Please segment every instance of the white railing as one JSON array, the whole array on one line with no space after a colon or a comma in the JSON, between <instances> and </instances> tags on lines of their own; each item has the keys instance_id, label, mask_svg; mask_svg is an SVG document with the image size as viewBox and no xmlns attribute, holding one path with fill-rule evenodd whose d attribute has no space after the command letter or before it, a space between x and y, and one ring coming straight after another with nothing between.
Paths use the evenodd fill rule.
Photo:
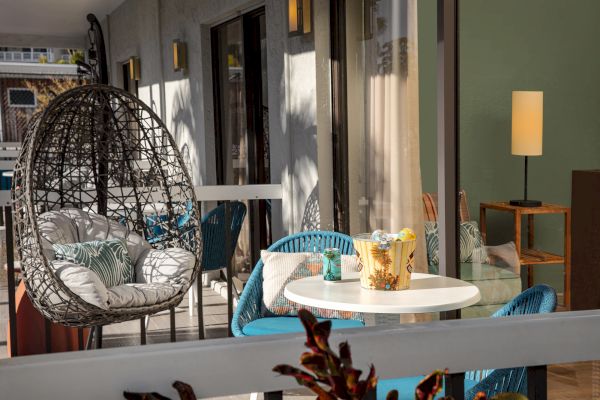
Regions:
<instances>
[{"instance_id":1,"label":"white railing","mask_svg":"<svg viewBox=\"0 0 600 400\"><path fill-rule=\"evenodd\" d=\"M33 52L11 51L0 51L0 61L11 62L25 62L38 63L40 56L46 57L48 62L52 62L51 53L47 52Z\"/></svg>"},{"instance_id":2,"label":"white railing","mask_svg":"<svg viewBox=\"0 0 600 400\"><path fill-rule=\"evenodd\" d=\"M298 387L290 377L280 377L271 371L273 366L280 363L296 364L303 349L303 334L245 338L218 339L56 354L0 360L0 392L5 399L59 398L64 399L118 399L124 390L149 392L156 391L168 396L173 396L172 382L178 379L191 384L199 398L232 395L253 392L271 392ZM506 318L441 321L429 323L355 329L333 332L332 343L348 340L352 348L355 364L365 370L370 363L374 363L379 377L383 379L424 374L435 369L448 368L451 374L476 369L528 366L595 360L600 359L600 311L588 311Z\"/></svg>"},{"instance_id":3,"label":"white railing","mask_svg":"<svg viewBox=\"0 0 600 400\"><path fill-rule=\"evenodd\" d=\"M21 142L0 142L0 170L11 170L14 168L16 160L19 154L21 146Z\"/></svg>"}]
</instances>

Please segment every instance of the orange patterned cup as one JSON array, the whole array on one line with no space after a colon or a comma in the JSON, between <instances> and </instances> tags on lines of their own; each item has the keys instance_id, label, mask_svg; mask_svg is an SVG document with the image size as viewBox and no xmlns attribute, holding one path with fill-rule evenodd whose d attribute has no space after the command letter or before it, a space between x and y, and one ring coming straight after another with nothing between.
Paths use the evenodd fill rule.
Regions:
<instances>
[{"instance_id":1,"label":"orange patterned cup","mask_svg":"<svg viewBox=\"0 0 600 400\"><path fill-rule=\"evenodd\" d=\"M374 290L404 290L409 288L411 273L414 267L414 252L416 248L416 240L407 240L403 241L394 238L391 240L389 248L382 248L379 241L371 239L371 234L366 233L353 236L353 244L358 258L361 269L361 287Z\"/></svg>"}]
</instances>

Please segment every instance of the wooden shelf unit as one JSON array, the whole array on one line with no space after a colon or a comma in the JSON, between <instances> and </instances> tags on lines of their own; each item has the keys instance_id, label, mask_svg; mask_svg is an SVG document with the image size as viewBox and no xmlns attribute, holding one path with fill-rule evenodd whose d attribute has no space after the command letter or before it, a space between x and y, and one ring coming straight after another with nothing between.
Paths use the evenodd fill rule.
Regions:
<instances>
[{"instance_id":1,"label":"wooden shelf unit","mask_svg":"<svg viewBox=\"0 0 600 400\"><path fill-rule=\"evenodd\" d=\"M533 265L539 265L564 264L564 303L566 308L570 310L571 284L571 209L566 206L544 203L539 207L522 207L510 205L508 202L490 202L480 204L480 225L481 233L485 243L487 242L486 210L493 210L512 213L514 220L514 238L516 249L520 259L521 265L528 267L528 277L527 288L533 285ZM535 248L535 232L534 215L564 214L564 255L560 255L538 249ZM521 236L522 218L525 214L527 217L528 230L527 241L527 247L522 247L522 234Z\"/></svg>"}]
</instances>

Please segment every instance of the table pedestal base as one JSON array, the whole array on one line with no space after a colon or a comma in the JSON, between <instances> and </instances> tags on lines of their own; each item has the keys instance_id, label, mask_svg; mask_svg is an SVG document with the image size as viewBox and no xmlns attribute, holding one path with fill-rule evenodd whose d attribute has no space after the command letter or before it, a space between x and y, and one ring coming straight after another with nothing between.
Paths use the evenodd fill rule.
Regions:
<instances>
[{"instance_id":1,"label":"table pedestal base","mask_svg":"<svg viewBox=\"0 0 600 400\"><path fill-rule=\"evenodd\" d=\"M396 325L400 323L401 321L401 314L383 314L379 313L377 314L373 314L374 324L374 325L378 326L383 325Z\"/></svg>"},{"instance_id":2,"label":"table pedestal base","mask_svg":"<svg viewBox=\"0 0 600 400\"><path fill-rule=\"evenodd\" d=\"M387 314L380 313L376 314L364 314L364 321L366 326L396 325L403 323L411 323L428 322L440 319L439 313L406 314Z\"/></svg>"}]
</instances>

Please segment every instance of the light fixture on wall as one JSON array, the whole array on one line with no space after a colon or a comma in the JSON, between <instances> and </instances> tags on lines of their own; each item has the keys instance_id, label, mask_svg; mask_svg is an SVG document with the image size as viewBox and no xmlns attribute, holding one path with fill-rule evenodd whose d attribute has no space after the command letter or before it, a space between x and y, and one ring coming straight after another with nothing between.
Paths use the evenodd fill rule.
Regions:
<instances>
[{"instance_id":1,"label":"light fixture on wall","mask_svg":"<svg viewBox=\"0 0 600 400\"><path fill-rule=\"evenodd\" d=\"M129 71L129 75L131 80L139 81L140 79L140 61L139 57L130 57L128 61Z\"/></svg>"},{"instance_id":2,"label":"light fixture on wall","mask_svg":"<svg viewBox=\"0 0 600 400\"><path fill-rule=\"evenodd\" d=\"M288 21L289 35L291 36L307 34L312 31L312 0L288 0Z\"/></svg>"},{"instance_id":3,"label":"light fixture on wall","mask_svg":"<svg viewBox=\"0 0 600 400\"><path fill-rule=\"evenodd\" d=\"M528 199L527 189L528 171L528 156L542 156L543 128L543 91L512 91L512 145L511 154L525 157L524 182L524 198L521 200L511 200L510 204L514 206L527 207L538 207L542 205L541 201Z\"/></svg>"},{"instance_id":4,"label":"light fixture on wall","mask_svg":"<svg viewBox=\"0 0 600 400\"><path fill-rule=\"evenodd\" d=\"M173 54L173 67L174 71L185 71L187 68L187 52L186 43L182 41L175 39L172 44Z\"/></svg>"}]
</instances>

